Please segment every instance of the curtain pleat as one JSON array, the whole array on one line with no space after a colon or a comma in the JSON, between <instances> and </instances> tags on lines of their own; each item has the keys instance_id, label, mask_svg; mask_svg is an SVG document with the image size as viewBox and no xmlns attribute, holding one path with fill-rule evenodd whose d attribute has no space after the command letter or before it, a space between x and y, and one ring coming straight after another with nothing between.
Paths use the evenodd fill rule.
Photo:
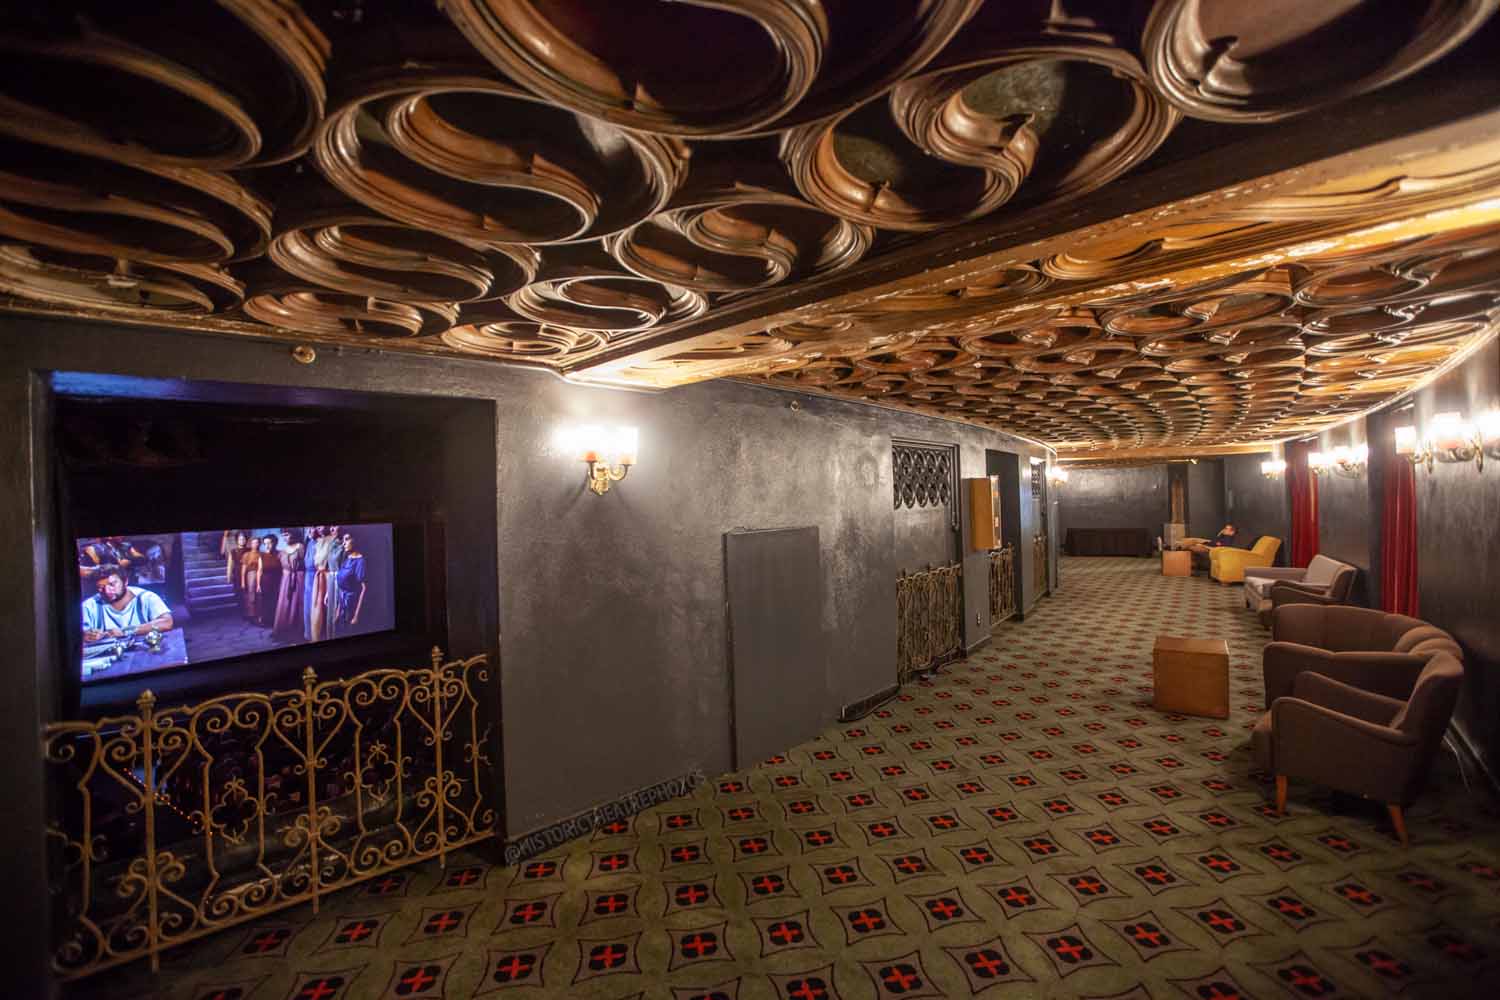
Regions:
<instances>
[{"instance_id":1,"label":"curtain pleat","mask_svg":"<svg viewBox=\"0 0 1500 1000\"><path fill-rule=\"evenodd\" d=\"M1418 616L1417 534L1415 475L1413 466L1403 458L1395 455L1393 449L1386 464L1382 513L1382 564L1381 597L1383 610L1413 616Z\"/></svg>"},{"instance_id":2,"label":"curtain pleat","mask_svg":"<svg viewBox=\"0 0 1500 1000\"><path fill-rule=\"evenodd\" d=\"M1316 444L1299 442L1286 445L1287 478L1291 502L1291 534L1289 560L1293 567L1306 567L1319 550L1318 504L1317 477L1309 467L1307 459Z\"/></svg>"}]
</instances>

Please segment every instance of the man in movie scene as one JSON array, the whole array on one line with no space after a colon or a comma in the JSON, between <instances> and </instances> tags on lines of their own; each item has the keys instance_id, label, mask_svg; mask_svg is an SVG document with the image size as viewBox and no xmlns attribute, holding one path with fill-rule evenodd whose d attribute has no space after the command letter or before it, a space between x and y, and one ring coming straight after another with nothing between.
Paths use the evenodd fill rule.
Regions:
<instances>
[{"instance_id":1,"label":"man in movie scene","mask_svg":"<svg viewBox=\"0 0 1500 1000\"><path fill-rule=\"evenodd\" d=\"M149 537L129 539L123 536L108 536L93 540L80 547L78 555L80 578L86 584L94 580L103 567L117 567L126 575L127 583L161 585L166 582L168 557L166 549L158 539Z\"/></svg>"},{"instance_id":2,"label":"man in movie scene","mask_svg":"<svg viewBox=\"0 0 1500 1000\"><path fill-rule=\"evenodd\" d=\"M108 638L122 638L133 635L146 635L152 631L165 632L173 629L173 617L166 603L153 591L128 585L126 571L115 565L100 567L95 576L96 594L82 602L82 620L83 638L86 643Z\"/></svg>"}]
</instances>

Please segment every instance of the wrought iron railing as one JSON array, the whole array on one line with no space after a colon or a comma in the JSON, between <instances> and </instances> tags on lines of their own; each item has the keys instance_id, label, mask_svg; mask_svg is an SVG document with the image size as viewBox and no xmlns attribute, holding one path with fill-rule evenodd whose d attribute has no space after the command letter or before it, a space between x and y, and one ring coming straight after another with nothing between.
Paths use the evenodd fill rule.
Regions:
<instances>
[{"instance_id":1,"label":"wrought iron railing","mask_svg":"<svg viewBox=\"0 0 1500 1000\"><path fill-rule=\"evenodd\" d=\"M149 690L139 697L135 713L92 720L57 722L44 729L46 761L58 787L49 834L55 843L53 882L65 914L51 960L60 978L74 979L147 956L156 969L163 949L308 900L316 911L321 894L492 836L496 820L490 788L488 662L484 656L445 663L435 648L430 668L373 670L351 678L320 681L308 667L299 690L227 693L195 705L158 709Z\"/></svg>"},{"instance_id":2,"label":"wrought iron railing","mask_svg":"<svg viewBox=\"0 0 1500 1000\"><path fill-rule=\"evenodd\" d=\"M1017 610L1014 547L1008 544L1002 548L989 552L989 599L990 621L992 626L1012 617Z\"/></svg>"},{"instance_id":3,"label":"wrought iron railing","mask_svg":"<svg viewBox=\"0 0 1500 1000\"><path fill-rule=\"evenodd\" d=\"M901 573L898 578L898 681L904 683L920 672L952 659L962 651L962 565L954 564L911 574Z\"/></svg>"},{"instance_id":4,"label":"wrought iron railing","mask_svg":"<svg viewBox=\"0 0 1500 1000\"><path fill-rule=\"evenodd\" d=\"M1033 543L1033 580L1035 593L1039 598L1049 590L1049 540L1047 534L1043 533L1034 536Z\"/></svg>"}]
</instances>

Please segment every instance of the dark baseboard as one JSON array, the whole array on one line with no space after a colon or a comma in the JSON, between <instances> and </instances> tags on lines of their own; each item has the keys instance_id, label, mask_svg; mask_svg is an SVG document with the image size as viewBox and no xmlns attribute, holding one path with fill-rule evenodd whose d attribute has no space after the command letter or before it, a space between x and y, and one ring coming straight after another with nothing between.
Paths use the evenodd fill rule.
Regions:
<instances>
[{"instance_id":1,"label":"dark baseboard","mask_svg":"<svg viewBox=\"0 0 1500 1000\"><path fill-rule=\"evenodd\" d=\"M893 684L888 687L875 692L863 698L845 705L838 716L838 721L842 723L852 722L864 717L897 694L900 688L900 684Z\"/></svg>"},{"instance_id":2,"label":"dark baseboard","mask_svg":"<svg viewBox=\"0 0 1500 1000\"><path fill-rule=\"evenodd\" d=\"M701 770L696 770L632 792L579 813L574 816L531 831L508 840L504 848L504 864L515 865L589 833L613 821L629 817L660 803L690 794L707 779Z\"/></svg>"}]
</instances>

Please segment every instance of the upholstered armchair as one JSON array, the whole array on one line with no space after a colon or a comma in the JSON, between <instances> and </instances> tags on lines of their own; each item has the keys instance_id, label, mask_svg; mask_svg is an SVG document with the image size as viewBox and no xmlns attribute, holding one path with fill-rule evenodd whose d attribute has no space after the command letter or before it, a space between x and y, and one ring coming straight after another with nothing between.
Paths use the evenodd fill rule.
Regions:
<instances>
[{"instance_id":1,"label":"upholstered armchair","mask_svg":"<svg viewBox=\"0 0 1500 1000\"><path fill-rule=\"evenodd\" d=\"M1252 567L1271 567L1282 540L1269 536L1261 536L1249 550L1224 546L1213 548L1210 552L1210 573L1213 579L1225 584L1243 581L1245 569Z\"/></svg>"},{"instance_id":2,"label":"upholstered armchair","mask_svg":"<svg viewBox=\"0 0 1500 1000\"><path fill-rule=\"evenodd\" d=\"M1385 803L1402 846L1409 845L1403 812L1420 791L1450 721L1462 682L1463 669L1459 661L1444 652L1431 658L1418 676L1408 699L1395 699L1362 690L1320 674L1304 672L1297 677L1290 697L1277 698L1252 732L1252 746L1259 766L1275 776L1276 809L1284 814L1289 778L1299 778Z\"/></svg>"},{"instance_id":3,"label":"upholstered armchair","mask_svg":"<svg viewBox=\"0 0 1500 1000\"><path fill-rule=\"evenodd\" d=\"M1249 567L1244 572L1244 599L1248 609L1263 613L1263 624L1269 625L1269 613L1276 605L1296 603L1347 604L1359 569L1353 565L1319 555L1314 557L1306 568L1278 567Z\"/></svg>"},{"instance_id":4,"label":"upholstered armchair","mask_svg":"<svg viewBox=\"0 0 1500 1000\"><path fill-rule=\"evenodd\" d=\"M1292 604L1275 608L1272 614L1272 641L1263 650L1263 675L1267 705L1292 693L1297 676L1305 672L1314 672L1364 690L1395 698L1407 698L1417 677L1433 656L1445 653L1462 662L1462 649L1449 633L1418 619L1359 607Z\"/></svg>"}]
</instances>

